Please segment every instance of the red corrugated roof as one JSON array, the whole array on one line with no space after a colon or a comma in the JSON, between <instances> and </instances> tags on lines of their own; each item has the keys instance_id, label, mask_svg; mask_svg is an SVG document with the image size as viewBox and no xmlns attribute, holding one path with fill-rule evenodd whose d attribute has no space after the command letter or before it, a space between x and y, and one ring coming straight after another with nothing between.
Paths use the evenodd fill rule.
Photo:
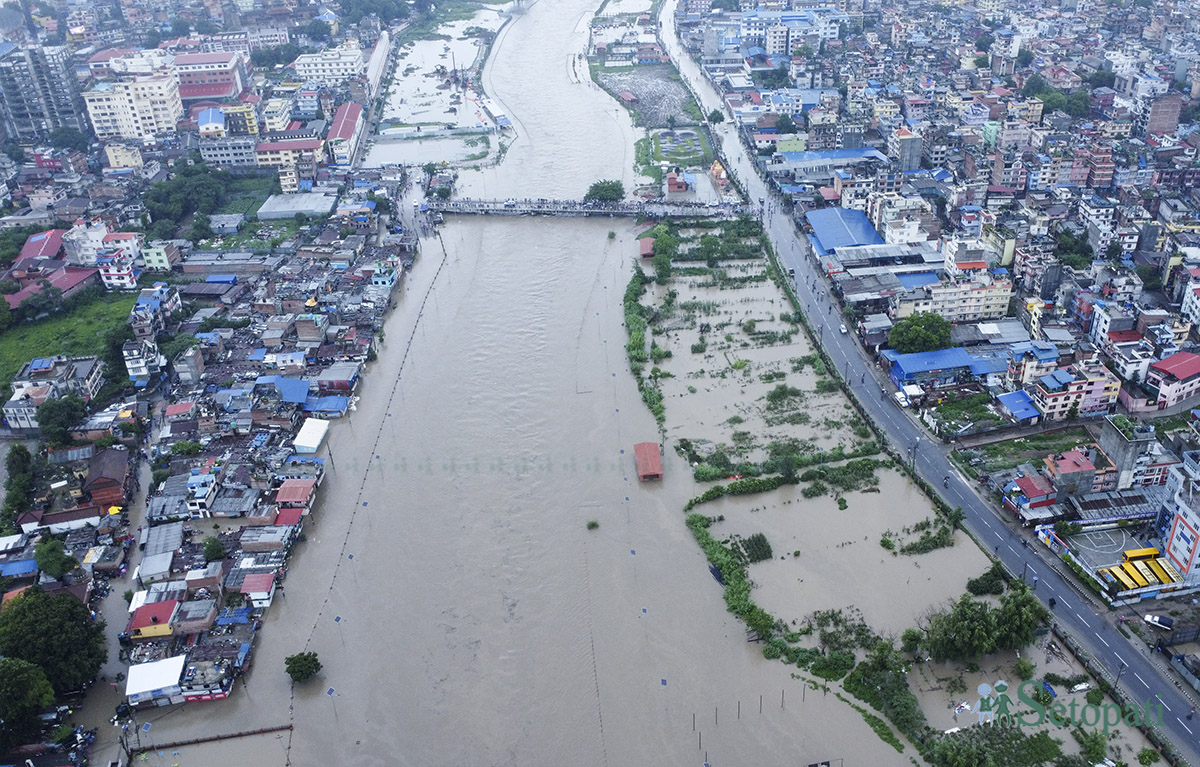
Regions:
<instances>
[{"instance_id":1,"label":"red corrugated roof","mask_svg":"<svg viewBox=\"0 0 1200 767\"><path fill-rule=\"evenodd\" d=\"M66 230L53 229L31 235L26 241L19 254L19 259L30 258L55 258L62 249L62 237Z\"/></svg>"},{"instance_id":2,"label":"red corrugated roof","mask_svg":"<svg viewBox=\"0 0 1200 767\"><path fill-rule=\"evenodd\" d=\"M129 624L128 629L130 631L146 628L153 625L168 625L171 618L178 604L178 600L166 600L166 601L147 604L135 610Z\"/></svg>"},{"instance_id":3,"label":"red corrugated roof","mask_svg":"<svg viewBox=\"0 0 1200 767\"><path fill-rule=\"evenodd\" d=\"M333 123L328 135L328 140L349 140L353 135L363 108L357 103L349 102L339 107L335 115Z\"/></svg>"},{"instance_id":4,"label":"red corrugated roof","mask_svg":"<svg viewBox=\"0 0 1200 767\"><path fill-rule=\"evenodd\" d=\"M303 516L303 509L283 509L278 512L274 524L277 526L294 526L299 524Z\"/></svg>"},{"instance_id":5,"label":"red corrugated roof","mask_svg":"<svg viewBox=\"0 0 1200 767\"><path fill-rule=\"evenodd\" d=\"M1126 330L1124 331L1110 331L1108 334L1109 339L1115 343L1122 343L1141 340L1141 334L1135 330Z\"/></svg>"},{"instance_id":6,"label":"red corrugated roof","mask_svg":"<svg viewBox=\"0 0 1200 767\"><path fill-rule=\"evenodd\" d=\"M308 150L320 148L322 140L310 139L298 140L270 142L259 143L256 148L257 152L272 151L301 150Z\"/></svg>"},{"instance_id":7,"label":"red corrugated roof","mask_svg":"<svg viewBox=\"0 0 1200 767\"><path fill-rule=\"evenodd\" d=\"M168 417L182 415L190 412L195 405L195 403L191 401L185 401L187 402L174 403L167 406L165 414Z\"/></svg>"},{"instance_id":8,"label":"red corrugated roof","mask_svg":"<svg viewBox=\"0 0 1200 767\"><path fill-rule=\"evenodd\" d=\"M303 503L307 501L315 489L316 480L311 478L295 478L285 480L276 492L276 503Z\"/></svg>"},{"instance_id":9,"label":"red corrugated roof","mask_svg":"<svg viewBox=\"0 0 1200 767\"><path fill-rule=\"evenodd\" d=\"M177 55L174 60L175 67L193 65L199 65L221 63L232 63L236 54L232 52L216 52L212 53L193 53Z\"/></svg>"},{"instance_id":10,"label":"red corrugated roof","mask_svg":"<svg viewBox=\"0 0 1200 767\"><path fill-rule=\"evenodd\" d=\"M182 84L178 87L181 100L209 99L218 98L224 99L236 95L237 91L236 83L223 83Z\"/></svg>"},{"instance_id":11,"label":"red corrugated roof","mask_svg":"<svg viewBox=\"0 0 1200 767\"><path fill-rule=\"evenodd\" d=\"M1029 498L1037 498L1048 495L1053 492L1053 487L1049 480L1040 475L1036 475L1017 478L1016 483L1022 494Z\"/></svg>"},{"instance_id":12,"label":"red corrugated roof","mask_svg":"<svg viewBox=\"0 0 1200 767\"><path fill-rule=\"evenodd\" d=\"M259 593L270 593L273 587L274 579L274 574L270 573L256 573L245 576L240 590L242 594Z\"/></svg>"},{"instance_id":13,"label":"red corrugated roof","mask_svg":"<svg viewBox=\"0 0 1200 767\"><path fill-rule=\"evenodd\" d=\"M67 266L54 272L49 281L53 287L60 288L65 294L98 272L98 269ZM18 308L20 303L30 296L40 292L41 288L37 283L26 287L16 293L3 296L11 308Z\"/></svg>"},{"instance_id":14,"label":"red corrugated roof","mask_svg":"<svg viewBox=\"0 0 1200 767\"><path fill-rule=\"evenodd\" d=\"M1159 371L1164 374L1171 375L1180 380L1185 380L1200 374L1200 355L1184 352L1179 352L1150 365L1150 369Z\"/></svg>"}]
</instances>

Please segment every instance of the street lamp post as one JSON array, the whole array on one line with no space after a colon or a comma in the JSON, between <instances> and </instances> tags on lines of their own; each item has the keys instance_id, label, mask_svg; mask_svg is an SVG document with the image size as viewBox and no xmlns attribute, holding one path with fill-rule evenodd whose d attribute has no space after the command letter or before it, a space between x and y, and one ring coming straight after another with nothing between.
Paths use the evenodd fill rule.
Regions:
<instances>
[{"instance_id":1,"label":"street lamp post","mask_svg":"<svg viewBox=\"0 0 1200 767\"><path fill-rule=\"evenodd\" d=\"M1026 579L1026 575L1029 568L1029 564L1028 561L1025 561L1021 579L1024 582Z\"/></svg>"},{"instance_id":2,"label":"street lamp post","mask_svg":"<svg viewBox=\"0 0 1200 767\"><path fill-rule=\"evenodd\" d=\"M1118 686L1122 673L1128 668L1123 662L1119 664L1119 668L1118 673L1116 679L1114 683L1114 687Z\"/></svg>"},{"instance_id":3,"label":"street lamp post","mask_svg":"<svg viewBox=\"0 0 1200 767\"><path fill-rule=\"evenodd\" d=\"M918 436L911 449L910 472L915 476L915 459L922 437Z\"/></svg>"}]
</instances>

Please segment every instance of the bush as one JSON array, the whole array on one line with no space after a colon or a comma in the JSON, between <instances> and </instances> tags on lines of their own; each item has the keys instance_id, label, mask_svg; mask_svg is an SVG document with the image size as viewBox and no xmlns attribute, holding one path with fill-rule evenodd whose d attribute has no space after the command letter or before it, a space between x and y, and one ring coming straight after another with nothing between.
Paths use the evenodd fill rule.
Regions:
<instances>
[{"instance_id":1,"label":"bush","mask_svg":"<svg viewBox=\"0 0 1200 767\"><path fill-rule=\"evenodd\" d=\"M598 529L600 523L596 520L589 520L586 525L586 526L589 531Z\"/></svg>"},{"instance_id":2,"label":"bush","mask_svg":"<svg viewBox=\"0 0 1200 767\"><path fill-rule=\"evenodd\" d=\"M1150 765L1160 761L1161 757L1157 750L1150 748L1145 748L1138 752L1137 757L1138 763L1141 765Z\"/></svg>"},{"instance_id":3,"label":"bush","mask_svg":"<svg viewBox=\"0 0 1200 767\"><path fill-rule=\"evenodd\" d=\"M1005 572L1001 564L997 562L978 578L967 580L967 591L976 596L987 594L1000 594L1004 592L1006 579Z\"/></svg>"},{"instance_id":4,"label":"bush","mask_svg":"<svg viewBox=\"0 0 1200 767\"><path fill-rule=\"evenodd\" d=\"M1033 678L1035 669L1032 661L1025 657L1022 657L1017 660L1014 669L1015 674L1022 680L1028 680Z\"/></svg>"},{"instance_id":5,"label":"bush","mask_svg":"<svg viewBox=\"0 0 1200 767\"><path fill-rule=\"evenodd\" d=\"M742 547L746 555L748 562L752 563L762 561L773 559L773 553L769 542L763 533L755 533L745 540Z\"/></svg>"},{"instance_id":6,"label":"bush","mask_svg":"<svg viewBox=\"0 0 1200 767\"><path fill-rule=\"evenodd\" d=\"M1103 691L1098 688L1094 688L1086 692L1086 699L1087 703L1094 706L1102 705L1105 696Z\"/></svg>"},{"instance_id":7,"label":"bush","mask_svg":"<svg viewBox=\"0 0 1200 767\"><path fill-rule=\"evenodd\" d=\"M810 669L815 675L831 680L841 679L847 673L855 667L855 657L852 652L844 651L839 651L824 655L812 662Z\"/></svg>"}]
</instances>

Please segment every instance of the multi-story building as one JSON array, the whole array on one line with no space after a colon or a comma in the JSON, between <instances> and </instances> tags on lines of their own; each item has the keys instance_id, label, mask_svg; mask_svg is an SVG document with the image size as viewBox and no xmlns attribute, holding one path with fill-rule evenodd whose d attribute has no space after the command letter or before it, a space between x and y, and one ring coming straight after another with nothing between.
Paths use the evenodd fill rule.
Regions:
<instances>
[{"instance_id":1,"label":"multi-story building","mask_svg":"<svg viewBox=\"0 0 1200 767\"><path fill-rule=\"evenodd\" d=\"M339 107L336 113L327 137L327 144L332 163L339 165L349 165L357 149L361 134L363 125L361 104L349 102Z\"/></svg>"},{"instance_id":2,"label":"multi-story building","mask_svg":"<svg viewBox=\"0 0 1200 767\"><path fill-rule=\"evenodd\" d=\"M1088 417L1107 414L1116 402L1120 389L1120 380L1105 367L1097 358L1092 357L1040 378L1026 389L1045 420L1062 420L1074 417Z\"/></svg>"},{"instance_id":3,"label":"multi-story building","mask_svg":"<svg viewBox=\"0 0 1200 767\"><path fill-rule=\"evenodd\" d=\"M1019 389L1041 377L1049 374L1056 370L1060 354L1056 346L1052 343L1045 341L1032 341L1010 345L1009 350L1007 384L1010 389Z\"/></svg>"},{"instance_id":4,"label":"multi-story building","mask_svg":"<svg viewBox=\"0 0 1200 767\"><path fill-rule=\"evenodd\" d=\"M128 319L136 340L154 339L157 335L165 330L167 321L171 315L182 306L179 292L164 282L158 282L152 287L143 289L131 310ZM163 241L157 241L173 248L174 246Z\"/></svg>"},{"instance_id":5,"label":"multi-story building","mask_svg":"<svg viewBox=\"0 0 1200 767\"><path fill-rule=\"evenodd\" d=\"M121 138L130 139L141 139L173 133L184 114L178 83L173 76L164 74L139 77L129 81L101 82L83 95L96 136L102 140Z\"/></svg>"},{"instance_id":6,"label":"multi-story building","mask_svg":"<svg viewBox=\"0 0 1200 767\"><path fill-rule=\"evenodd\" d=\"M173 242L165 240L155 240L143 246L142 251L143 263L148 271L170 271L182 261L182 255L178 245Z\"/></svg>"},{"instance_id":7,"label":"multi-story building","mask_svg":"<svg viewBox=\"0 0 1200 767\"><path fill-rule=\"evenodd\" d=\"M135 288L138 273L133 252L127 247L118 246L102 250L97 259L97 265L102 283L108 290L129 290Z\"/></svg>"},{"instance_id":8,"label":"multi-story building","mask_svg":"<svg viewBox=\"0 0 1200 767\"><path fill-rule=\"evenodd\" d=\"M72 128L86 133L87 126L69 51L65 47L49 46L19 47L10 43L0 43L0 130L5 138L23 141L46 137L50 132L58 128Z\"/></svg>"},{"instance_id":9,"label":"multi-story building","mask_svg":"<svg viewBox=\"0 0 1200 767\"><path fill-rule=\"evenodd\" d=\"M166 358L160 353L154 338L126 342L122 347L122 355L130 381L139 386L145 386L150 379L160 374L166 365Z\"/></svg>"},{"instance_id":10,"label":"multi-story building","mask_svg":"<svg viewBox=\"0 0 1200 767\"><path fill-rule=\"evenodd\" d=\"M290 100L278 98L268 100L263 107L262 116L262 123L263 131L268 133L286 131L291 120L293 106Z\"/></svg>"},{"instance_id":11,"label":"multi-story building","mask_svg":"<svg viewBox=\"0 0 1200 767\"><path fill-rule=\"evenodd\" d=\"M1179 352L1150 365L1145 378L1144 386L1151 394L1151 401L1155 402L1159 409L1169 408L1197 396L1200 392L1200 355L1184 352Z\"/></svg>"},{"instance_id":12,"label":"multi-story building","mask_svg":"<svg viewBox=\"0 0 1200 767\"><path fill-rule=\"evenodd\" d=\"M75 266L95 267L99 252L103 249L105 237L110 233L107 226L101 219L96 219L89 222L77 221L72 228L62 235L62 239L66 260Z\"/></svg>"},{"instance_id":13,"label":"multi-story building","mask_svg":"<svg viewBox=\"0 0 1200 767\"><path fill-rule=\"evenodd\" d=\"M11 428L23 430L34 430L38 428L37 408L47 400L74 394L87 401L94 397L103 385L103 363L96 357L69 358L61 355L34 359L24 365L12 381L13 396L3 407L4 419Z\"/></svg>"},{"instance_id":14,"label":"multi-story building","mask_svg":"<svg viewBox=\"0 0 1200 767\"><path fill-rule=\"evenodd\" d=\"M257 166L256 149L260 139L254 135L239 135L220 138L203 139L199 142L201 157L205 162L218 167L253 167Z\"/></svg>"},{"instance_id":15,"label":"multi-story building","mask_svg":"<svg viewBox=\"0 0 1200 767\"><path fill-rule=\"evenodd\" d=\"M339 85L350 79L361 76L365 73L366 63L362 50L352 43L343 46L311 54L301 54L294 63L297 76L307 82L312 81L328 86Z\"/></svg>"},{"instance_id":16,"label":"multi-story building","mask_svg":"<svg viewBox=\"0 0 1200 767\"><path fill-rule=\"evenodd\" d=\"M1001 318L1007 315L1013 287L1011 280L989 274L985 269L980 268L949 276L945 279L933 284L918 286L908 290L896 292L889 300L889 313L893 319L899 319L920 312L933 312L951 322L955 322Z\"/></svg>"},{"instance_id":17,"label":"multi-story building","mask_svg":"<svg viewBox=\"0 0 1200 767\"><path fill-rule=\"evenodd\" d=\"M292 165L301 165L320 162L324 156L324 142L320 139L284 139L279 141L261 142L255 147L258 167L280 167Z\"/></svg>"},{"instance_id":18,"label":"multi-story building","mask_svg":"<svg viewBox=\"0 0 1200 767\"><path fill-rule=\"evenodd\" d=\"M902 172L917 170L920 166L922 143L921 137L906 128L900 128L889 135L888 148L888 153L895 161L897 169Z\"/></svg>"}]
</instances>

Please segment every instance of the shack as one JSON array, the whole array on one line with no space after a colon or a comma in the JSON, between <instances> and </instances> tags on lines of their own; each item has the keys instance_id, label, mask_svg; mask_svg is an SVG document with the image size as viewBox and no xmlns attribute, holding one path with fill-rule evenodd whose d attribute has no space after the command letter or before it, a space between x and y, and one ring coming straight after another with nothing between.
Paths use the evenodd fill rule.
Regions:
<instances>
[{"instance_id":1,"label":"shack","mask_svg":"<svg viewBox=\"0 0 1200 767\"><path fill-rule=\"evenodd\" d=\"M641 258L650 258L654 256L654 248L655 238L649 237L643 237L638 240L639 246L639 250Z\"/></svg>"},{"instance_id":2,"label":"shack","mask_svg":"<svg viewBox=\"0 0 1200 767\"><path fill-rule=\"evenodd\" d=\"M658 443L651 442L635 443L634 450L638 474L640 481L661 480L663 475L663 466Z\"/></svg>"},{"instance_id":3,"label":"shack","mask_svg":"<svg viewBox=\"0 0 1200 767\"><path fill-rule=\"evenodd\" d=\"M306 419L303 425L294 440L294 451L299 454L312 454L317 452L324 440L329 428L330 422L310 417Z\"/></svg>"}]
</instances>

